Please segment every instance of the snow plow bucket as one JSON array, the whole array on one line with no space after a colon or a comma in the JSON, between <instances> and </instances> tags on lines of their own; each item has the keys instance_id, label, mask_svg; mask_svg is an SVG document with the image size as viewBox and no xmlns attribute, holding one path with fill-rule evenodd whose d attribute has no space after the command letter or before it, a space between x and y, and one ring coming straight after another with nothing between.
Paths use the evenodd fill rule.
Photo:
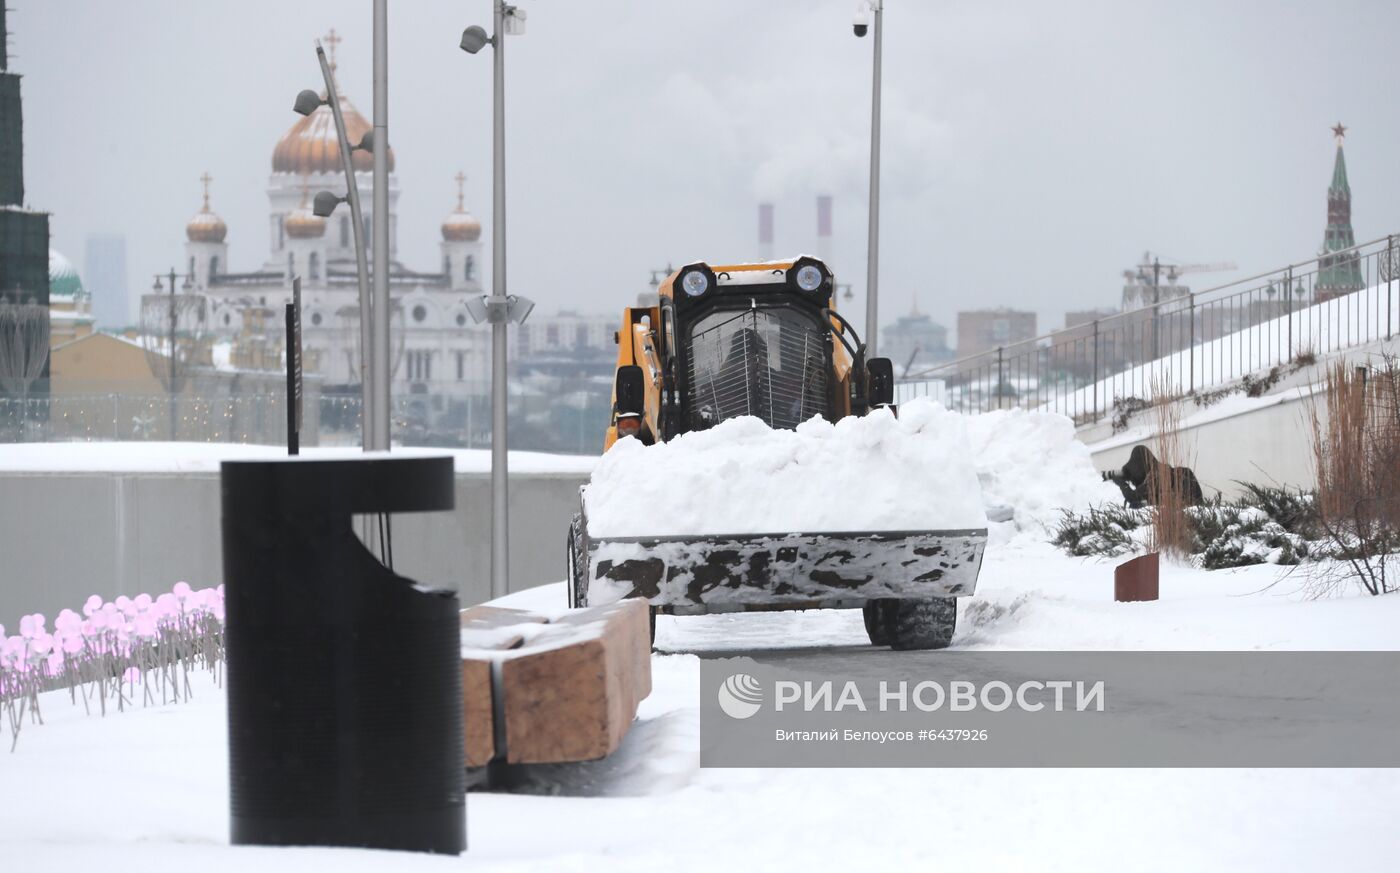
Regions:
<instances>
[{"instance_id":1,"label":"snow plow bucket","mask_svg":"<svg viewBox=\"0 0 1400 873\"><path fill-rule=\"evenodd\" d=\"M674 537L588 537L586 519L580 518L571 532L570 601L576 606L598 606L629 597L646 598L658 613L681 614L861 606L871 600L965 596L974 593L987 539L987 529L924 531L754 534Z\"/></svg>"}]
</instances>

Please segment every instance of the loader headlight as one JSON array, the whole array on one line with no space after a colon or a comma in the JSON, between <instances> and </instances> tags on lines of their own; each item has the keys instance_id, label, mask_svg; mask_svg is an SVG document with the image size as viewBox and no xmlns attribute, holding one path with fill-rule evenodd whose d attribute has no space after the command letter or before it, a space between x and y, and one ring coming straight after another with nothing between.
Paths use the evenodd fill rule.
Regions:
<instances>
[{"instance_id":1,"label":"loader headlight","mask_svg":"<svg viewBox=\"0 0 1400 873\"><path fill-rule=\"evenodd\" d=\"M709 290L711 282L709 277L706 273L699 270L694 270L686 273L681 280L681 285L684 292L691 297L701 296Z\"/></svg>"},{"instance_id":2,"label":"loader headlight","mask_svg":"<svg viewBox=\"0 0 1400 873\"><path fill-rule=\"evenodd\" d=\"M815 265L808 264L798 269L795 276L795 282L802 291L809 292L816 290L822 283L823 278L822 271Z\"/></svg>"},{"instance_id":3,"label":"loader headlight","mask_svg":"<svg viewBox=\"0 0 1400 873\"><path fill-rule=\"evenodd\" d=\"M832 278L831 274L821 262L809 256L801 256L787 269L787 282L790 289L808 294L823 292L830 292Z\"/></svg>"}]
</instances>

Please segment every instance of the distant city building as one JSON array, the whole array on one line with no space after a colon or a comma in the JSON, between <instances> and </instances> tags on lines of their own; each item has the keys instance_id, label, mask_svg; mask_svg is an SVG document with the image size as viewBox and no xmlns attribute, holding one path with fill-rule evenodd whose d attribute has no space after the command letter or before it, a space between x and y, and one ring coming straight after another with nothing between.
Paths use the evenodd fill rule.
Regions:
<instances>
[{"instance_id":1,"label":"distant city building","mask_svg":"<svg viewBox=\"0 0 1400 873\"><path fill-rule=\"evenodd\" d=\"M98 326L116 330L135 323L129 299L126 254L126 240L122 234L91 234L85 239L84 268L85 285L91 297L92 313Z\"/></svg>"},{"instance_id":2,"label":"distant city building","mask_svg":"<svg viewBox=\"0 0 1400 873\"><path fill-rule=\"evenodd\" d=\"M1005 346L1035 338L1037 334L1037 317L1035 312L1014 310L1009 308L991 309L959 312L957 316L957 343L956 354L957 358L965 358Z\"/></svg>"},{"instance_id":3,"label":"distant city building","mask_svg":"<svg viewBox=\"0 0 1400 873\"><path fill-rule=\"evenodd\" d=\"M49 249L49 296L50 344L51 348L92 333L94 326L90 297L77 271L68 259L55 250Z\"/></svg>"},{"instance_id":4,"label":"distant city building","mask_svg":"<svg viewBox=\"0 0 1400 873\"><path fill-rule=\"evenodd\" d=\"M953 354L947 343L947 329L919 311L916 301L909 314L898 318L894 323L881 328L879 338L879 352L891 360L897 377L903 377L906 373L919 370L951 359Z\"/></svg>"},{"instance_id":5,"label":"distant city building","mask_svg":"<svg viewBox=\"0 0 1400 873\"><path fill-rule=\"evenodd\" d=\"M1336 147L1333 174L1328 190L1327 224L1320 254L1319 274L1315 288L1315 300L1323 301L1359 290L1364 286L1359 261L1355 253L1333 256L1329 255L1354 247L1355 239L1351 221L1351 197L1344 156L1343 142L1346 128L1339 123L1332 129L1336 139Z\"/></svg>"},{"instance_id":6,"label":"distant city building","mask_svg":"<svg viewBox=\"0 0 1400 873\"><path fill-rule=\"evenodd\" d=\"M0 304L37 304L41 309L36 317L40 326L49 303L48 260L49 214L26 208L23 169L23 132L20 75L10 70L8 64L7 10L0 3ZM31 360L37 370L37 357L18 363L8 354L0 364L0 379L15 391L40 390L48 375L47 356L39 372L37 386L32 383ZM25 372L9 372L16 365Z\"/></svg>"},{"instance_id":7,"label":"distant city building","mask_svg":"<svg viewBox=\"0 0 1400 873\"><path fill-rule=\"evenodd\" d=\"M526 393L538 396L560 397L591 389L595 402L606 402L610 395L618 350L613 338L620 325L618 316L587 315L564 310L556 315L532 317L509 335L512 342L509 352L513 362L513 377L521 382Z\"/></svg>"},{"instance_id":8,"label":"distant city building","mask_svg":"<svg viewBox=\"0 0 1400 873\"><path fill-rule=\"evenodd\" d=\"M1090 378L1097 372L1105 372L1106 368L1121 361L1124 332L1121 326L1124 320L1112 318L1119 312L1111 307L1065 312L1065 328L1052 334L1050 353L1051 370L1084 379ZM1105 319L1112 319L1100 330L1096 323Z\"/></svg>"}]
</instances>

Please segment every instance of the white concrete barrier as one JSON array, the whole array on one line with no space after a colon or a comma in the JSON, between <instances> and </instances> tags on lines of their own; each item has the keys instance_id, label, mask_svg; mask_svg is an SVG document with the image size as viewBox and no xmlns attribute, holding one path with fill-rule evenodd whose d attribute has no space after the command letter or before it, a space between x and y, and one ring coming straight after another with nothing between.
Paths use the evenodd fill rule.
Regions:
<instances>
[{"instance_id":1,"label":"white concrete barrier","mask_svg":"<svg viewBox=\"0 0 1400 873\"><path fill-rule=\"evenodd\" d=\"M51 619L62 608L78 609L89 595L115 596L165 592L182 579L197 588L222 582L219 475L215 473L0 471L0 624L14 626L21 614L39 611ZM484 471L456 474L456 510L450 513L406 514L392 517L395 570L426 585L456 588L464 606L489 600L490 478ZM564 577L564 546L569 522L578 507L578 489L588 478L583 472L524 472L511 474L510 533L511 588L517 590L556 581Z\"/></svg>"}]
</instances>

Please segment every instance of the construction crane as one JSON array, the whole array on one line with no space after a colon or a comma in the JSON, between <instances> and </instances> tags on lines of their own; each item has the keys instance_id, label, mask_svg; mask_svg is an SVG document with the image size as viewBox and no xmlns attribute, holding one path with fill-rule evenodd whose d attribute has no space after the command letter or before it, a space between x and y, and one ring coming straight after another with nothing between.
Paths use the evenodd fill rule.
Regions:
<instances>
[{"instance_id":1,"label":"construction crane","mask_svg":"<svg viewBox=\"0 0 1400 873\"><path fill-rule=\"evenodd\" d=\"M1158 287L1163 273L1165 273L1168 283L1174 283L1180 276L1190 273L1224 272L1238 269L1237 265L1231 262L1221 262L1205 264L1189 264L1163 263L1160 257L1146 250L1141 261L1134 270L1123 270L1123 277L1130 281L1136 280L1140 284L1150 287Z\"/></svg>"},{"instance_id":2,"label":"construction crane","mask_svg":"<svg viewBox=\"0 0 1400 873\"><path fill-rule=\"evenodd\" d=\"M1238 269L1234 263L1224 262L1205 264L1193 264L1163 263L1160 256L1145 250L1142 260L1134 270L1123 270L1123 276L1129 283L1124 295L1124 311L1137 307L1131 304L1154 307L1152 320L1151 353L1153 358L1158 357L1158 342L1157 307L1161 300L1162 277L1164 272L1173 297L1185 293L1185 289L1178 290L1174 287L1178 278L1184 274L1231 271ZM1136 293L1130 291L1135 285L1141 290Z\"/></svg>"}]
</instances>

